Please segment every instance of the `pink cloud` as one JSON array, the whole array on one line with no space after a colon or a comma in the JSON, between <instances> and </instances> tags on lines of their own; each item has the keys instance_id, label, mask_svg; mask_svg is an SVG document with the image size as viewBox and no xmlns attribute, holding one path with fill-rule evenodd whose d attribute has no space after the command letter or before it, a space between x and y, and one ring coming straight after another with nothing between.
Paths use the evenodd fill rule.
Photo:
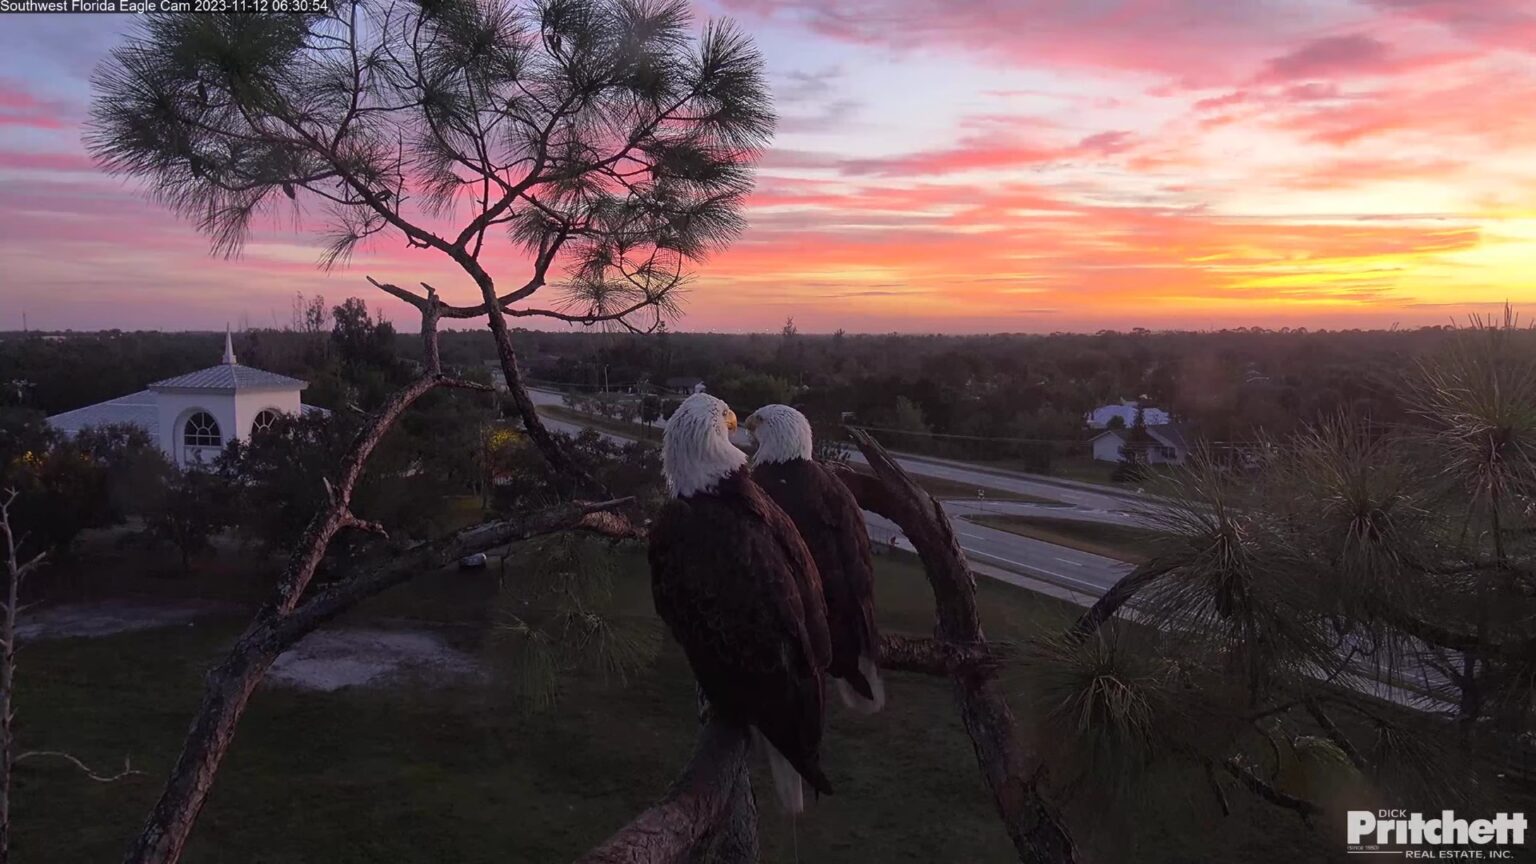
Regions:
<instances>
[{"instance_id":1,"label":"pink cloud","mask_svg":"<svg viewBox=\"0 0 1536 864\"><path fill-rule=\"evenodd\" d=\"M1393 59L1391 45L1363 33L1314 39L1287 53L1269 60L1259 78L1263 81L1281 81L1316 78L1330 78L1338 75L1373 71L1385 66Z\"/></svg>"},{"instance_id":2,"label":"pink cloud","mask_svg":"<svg viewBox=\"0 0 1536 864\"><path fill-rule=\"evenodd\" d=\"M95 171L95 165L83 154L62 152L46 153L11 151L0 150L0 169L7 169L27 171L70 171L74 172Z\"/></svg>"},{"instance_id":3,"label":"pink cloud","mask_svg":"<svg viewBox=\"0 0 1536 864\"><path fill-rule=\"evenodd\" d=\"M52 116L42 115L0 113L0 127L27 127L40 129L57 130L68 128L72 125L61 118Z\"/></svg>"},{"instance_id":4,"label":"pink cloud","mask_svg":"<svg viewBox=\"0 0 1536 864\"><path fill-rule=\"evenodd\" d=\"M1371 5L1394 16L1433 23L1464 40L1474 44L1529 53L1536 50L1536 11L1527 0L1367 0Z\"/></svg>"},{"instance_id":5,"label":"pink cloud","mask_svg":"<svg viewBox=\"0 0 1536 864\"><path fill-rule=\"evenodd\" d=\"M1005 134L987 133L963 136L954 147L914 152L895 156L842 160L837 166L845 176L895 176L918 177L944 175L980 170L1002 170L1049 165L1078 160L1106 159L1130 151L1136 145L1136 137L1127 130L1112 130L1085 136L1073 143L1027 140ZM973 121L965 121L961 126L974 125Z\"/></svg>"},{"instance_id":6,"label":"pink cloud","mask_svg":"<svg viewBox=\"0 0 1536 864\"><path fill-rule=\"evenodd\" d=\"M1489 149L1527 148L1536 142L1536 120L1527 110L1536 98L1536 77L1511 76L1501 69L1488 69L1474 75L1431 82L1409 77L1366 98L1344 104L1326 103L1298 106L1296 111L1273 118L1275 125L1298 132L1316 141L1344 147L1366 139L1392 135L1413 138L1440 149L1449 145L1452 139L1472 140Z\"/></svg>"},{"instance_id":7,"label":"pink cloud","mask_svg":"<svg viewBox=\"0 0 1536 864\"><path fill-rule=\"evenodd\" d=\"M1053 163L1060 160L1068 151L1058 147L1019 143L996 142L991 136L966 138L952 148L922 151L891 157L845 160L840 165L842 173L852 176L872 175L887 176L932 176L976 170L1005 169Z\"/></svg>"},{"instance_id":8,"label":"pink cloud","mask_svg":"<svg viewBox=\"0 0 1536 864\"><path fill-rule=\"evenodd\" d=\"M1135 144L1135 134L1125 130L1118 130L1099 133L1087 136L1078 142L1076 149L1082 153L1092 153L1104 156L1110 156L1129 151Z\"/></svg>"},{"instance_id":9,"label":"pink cloud","mask_svg":"<svg viewBox=\"0 0 1536 864\"><path fill-rule=\"evenodd\" d=\"M74 125L65 107L54 101L39 98L22 84L0 78L0 127L28 127L42 129L63 129Z\"/></svg>"},{"instance_id":10,"label":"pink cloud","mask_svg":"<svg viewBox=\"0 0 1536 864\"><path fill-rule=\"evenodd\" d=\"M723 0L724 8L739 16L794 21L823 36L852 43L915 51L943 50L985 55L985 59L1017 67L1096 69L1152 74L1190 86L1217 86L1252 71L1252 58L1272 55L1334 21L1348 21L1352 14L1343 3L1332 9L1250 0L1126 0L1094 3L1053 0Z\"/></svg>"},{"instance_id":11,"label":"pink cloud","mask_svg":"<svg viewBox=\"0 0 1536 864\"><path fill-rule=\"evenodd\" d=\"M1279 178L1282 184L1291 188L1324 190L1350 188L1373 182L1401 180L1434 180L1442 182L1461 173L1471 164L1468 160L1455 158L1421 159L1394 159L1351 157L1309 166L1294 176Z\"/></svg>"}]
</instances>

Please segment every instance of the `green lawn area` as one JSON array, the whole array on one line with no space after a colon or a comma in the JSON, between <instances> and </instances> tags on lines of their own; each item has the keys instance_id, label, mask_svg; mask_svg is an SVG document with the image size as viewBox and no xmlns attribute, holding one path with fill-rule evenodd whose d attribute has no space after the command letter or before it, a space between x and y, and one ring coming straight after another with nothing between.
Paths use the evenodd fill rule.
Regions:
<instances>
[{"instance_id":1,"label":"green lawn area","mask_svg":"<svg viewBox=\"0 0 1536 864\"><path fill-rule=\"evenodd\" d=\"M1160 482L1175 470L1174 466L1158 465L1146 466L1147 475L1143 480L1136 483L1118 483L1111 480L1111 476L1117 466L1113 463L1096 461L1087 456L1068 458L1060 458L1053 460L1049 476L1060 477L1064 479L1093 483L1119 489L1133 490L1143 488L1153 491Z\"/></svg>"},{"instance_id":2,"label":"green lawn area","mask_svg":"<svg viewBox=\"0 0 1536 864\"><path fill-rule=\"evenodd\" d=\"M569 862L661 795L686 760L694 737L695 690L681 654L667 641L656 660L625 685L593 675L574 675L555 709L532 714L509 703L495 683L448 688L346 688L329 694L267 686L256 693L184 861L289 864ZM155 798L198 700L201 676L240 630L246 613L235 611L197 623L99 638L40 641L23 645L17 707L22 748L67 749L98 766L120 765L125 754L148 776L99 785L53 763L22 765L14 803L16 862L115 862ZM831 708L824 764L838 791L791 824L766 791L759 792L765 862L1004 862L1018 860L992 808L945 680L892 673L887 711L868 718ZM1197 781L1171 795L1106 811L1085 800L1068 808L1077 840L1094 861L1322 861L1341 845L1283 813L1233 794L1234 814L1226 819ZM495 566L485 572L431 574L359 609L339 625L432 626L461 651L480 653L498 590ZM1076 611L1056 601L988 579L977 588L986 630L995 639L1012 639L1063 626ZM909 556L881 557L878 587L881 624L886 631L927 634L932 628L932 600L924 578ZM652 617L643 553L617 550L611 615ZM233 598L249 594L259 577L247 572L233 588L203 579L156 582L162 595L179 583L184 593ZM78 578L89 594L133 587L126 577L102 583L87 572ZM507 583L540 560L533 549L509 564ZM1016 681L1003 680L1022 713L1030 703ZM753 763L760 791L769 789L763 766Z\"/></svg>"},{"instance_id":3,"label":"green lawn area","mask_svg":"<svg viewBox=\"0 0 1536 864\"><path fill-rule=\"evenodd\" d=\"M1165 532L1146 528L1091 521L1048 517L1013 515L982 515L967 518L986 526L1055 544L1131 563L1142 563L1150 557L1149 549L1160 540L1170 536Z\"/></svg>"},{"instance_id":4,"label":"green lawn area","mask_svg":"<svg viewBox=\"0 0 1536 864\"><path fill-rule=\"evenodd\" d=\"M1077 481L1095 483L1120 488L1126 485L1112 482L1110 476L1116 466L1112 463L1099 462L1086 457L1078 458L1057 458L1052 460L1049 475Z\"/></svg>"}]
</instances>

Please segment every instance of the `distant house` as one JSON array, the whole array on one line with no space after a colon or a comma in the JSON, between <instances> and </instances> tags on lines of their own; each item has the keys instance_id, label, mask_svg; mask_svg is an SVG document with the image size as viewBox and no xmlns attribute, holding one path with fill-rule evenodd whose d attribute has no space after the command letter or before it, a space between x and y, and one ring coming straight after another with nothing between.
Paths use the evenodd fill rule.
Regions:
<instances>
[{"instance_id":1,"label":"distant house","mask_svg":"<svg viewBox=\"0 0 1536 864\"><path fill-rule=\"evenodd\" d=\"M501 366L499 360L486 360L483 364L489 374L493 387L498 391L507 393L509 389L505 373Z\"/></svg>"},{"instance_id":2,"label":"distant house","mask_svg":"<svg viewBox=\"0 0 1536 864\"><path fill-rule=\"evenodd\" d=\"M1179 465L1185 462L1189 453L1189 444L1183 429L1178 424L1167 422L1155 425L1150 422L1151 410L1144 412L1148 420L1145 430L1151 440L1135 445L1144 464L1168 464ZM1093 460L1105 462L1119 462L1122 457L1122 450L1131 442L1132 432L1130 428L1116 428L1105 430L1090 440Z\"/></svg>"},{"instance_id":3,"label":"distant house","mask_svg":"<svg viewBox=\"0 0 1536 864\"><path fill-rule=\"evenodd\" d=\"M706 388L703 379L689 376L667 378L663 384L664 388L672 393L685 396L700 392L704 392Z\"/></svg>"},{"instance_id":4,"label":"distant house","mask_svg":"<svg viewBox=\"0 0 1536 864\"><path fill-rule=\"evenodd\" d=\"M1106 429L1112 426L1123 426L1127 428L1133 425L1139 404L1136 400L1122 400L1121 403L1101 406L1088 413L1084 420L1087 426L1094 429ZM1144 421L1147 426L1164 425L1171 422L1171 418L1166 411L1153 407L1142 406ZM1117 417L1121 423L1113 422Z\"/></svg>"},{"instance_id":5,"label":"distant house","mask_svg":"<svg viewBox=\"0 0 1536 864\"><path fill-rule=\"evenodd\" d=\"M227 333L223 361L218 365L152 383L144 390L52 416L47 422L59 432L72 436L88 426L131 425L144 429L179 468L209 464L231 440L242 439L275 423L281 414L322 412L326 410L301 404L300 394L308 382L238 364Z\"/></svg>"}]
</instances>

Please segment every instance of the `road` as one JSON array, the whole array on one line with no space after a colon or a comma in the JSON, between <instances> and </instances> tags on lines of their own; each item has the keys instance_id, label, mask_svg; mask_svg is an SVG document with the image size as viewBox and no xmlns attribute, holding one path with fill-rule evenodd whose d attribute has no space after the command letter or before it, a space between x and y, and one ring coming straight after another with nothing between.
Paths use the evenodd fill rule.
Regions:
<instances>
[{"instance_id":1,"label":"road","mask_svg":"<svg viewBox=\"0 0 1536 864\"><path fill-rule=\"evenodd\" d=\"M987 576L1087 606L1130 571L1129 564L980 525L959 517L969 515L996 514L1043 515L1131 524L1143 523L1147 504L1123 495L1059 485L1009 473L902 455L895 460L909 473L1057 500L1061 504L964 500L943 500L960 541L975 570ZM865 512L871 536L877 544L911 550L910 544L895 525L882 517ZM545 416L545 424L550 430L574 435L587 428L576 422ZM530 396L537 405L564 405L561 393L530 389ZM597 430L602 437L616 441L634 440L609 431ZM861 454L854 453L850 461L864 462Z\"/></svg>"}]
</instances>

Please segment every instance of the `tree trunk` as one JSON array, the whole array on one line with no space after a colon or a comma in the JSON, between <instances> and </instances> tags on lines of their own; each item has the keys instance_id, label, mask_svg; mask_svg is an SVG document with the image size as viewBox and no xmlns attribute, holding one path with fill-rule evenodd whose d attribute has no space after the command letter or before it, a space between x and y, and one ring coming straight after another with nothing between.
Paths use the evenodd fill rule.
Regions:
<instances>
[{"instance_id":1,"label":"tree trunk","mask_svg":"<svg viewBox=\"0 0 1536 864\"><path fill-rule=\"evenodd\" d=\"M758 812L747 759L740 762L731 790L729 803L711 833L694 848L687 858L687 864L755 864L760 857L758 822Z\"/></svg>"},{"instance_id":2,"label":"tree trunk","mask_svg":"<svg viewBox=\"0 0 1536 864\"><path fill-rule=\"evenodd\" d=\"M560 477L568 483L604 494L586 472L570 458L569 454L543 423L525 385L505 314L497 297L494 284L488 275L477 275L476 279L485 303L488 324L492 334L509 393L522 419L528 435ZM476 272L465 265L471 273Z\"/></svg>"},{"instance_id":3,"label":"tree trunk","mask_svg":"<svg viewBox=\"0 0 1536 864\"><path fill-rule=\"evenodd\" d=\"M250 696L281 648L271 644L262 645L249 630L226 661L207 674L203 699L166 786L144 829L135 839L124 859L129 862L175 862L181 857L192 828L203 806Z\"/></svg>"},{"instance_id":4,"label":"tree trunk","mask_svg":"<svg viewBox=\"0 0 1536 864\"><path fill-rule=\"evenodd\" d=\"M14 544L8 542L9 554L7 562L8 590L3 622L3 631L0 635L0 691L0 864L8 864L11 834L10 800L15 753L13 733L13 697L16 644L16 620L19 598L20 574ZM7 540L11 538L7 525Z\"/></svg>"},{"instance_id":5,"label":"tree trunk","mask_svg":"<svg viewBox=\"0 0 1536 864\"><path fill-rule=\"evenodd\" d=\"M699 860L688 857L712 832L717 843L738 851L755 846L755 806L748 826L746 810L736 810L738 790L744 781L748 738L745 730L714 719L702 728L692 759L663 801L643 812L612 837L577 860L579 864L680 864ZM751 829L751 841L739 837L739 828L716 829L728 810L739 827ZM752 860L726 858L721 861Z\"/></svg>"}]
</instances>

